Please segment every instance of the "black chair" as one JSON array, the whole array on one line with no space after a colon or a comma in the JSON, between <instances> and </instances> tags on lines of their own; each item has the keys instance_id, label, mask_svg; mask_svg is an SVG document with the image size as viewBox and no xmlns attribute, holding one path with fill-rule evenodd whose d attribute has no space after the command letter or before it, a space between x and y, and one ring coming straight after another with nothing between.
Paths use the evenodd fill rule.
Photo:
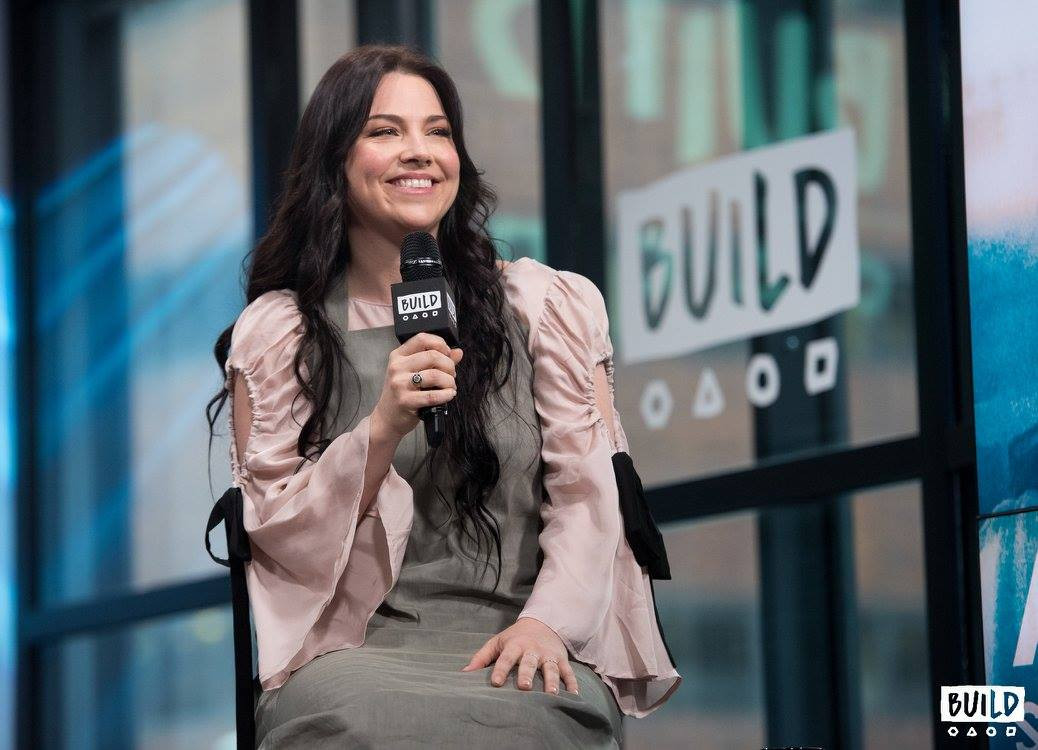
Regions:
<instances>
[{"instance_id":1,"label":"black chair","mask_svg":"<svg viewBox=\"0 0 1038 750\"><path fill-rule=\"evenodd\" d=\"M214 561L230 569L233 617L237 750L255 750L255 704L262 689L252 667L252 631L248 593L246 585L244 563L251 560L251 549L243 518L243 500L240 488L230 487L214 505L206 526L205 543L207 551ZM663 539L644 498L643 485L627 452L615 452L612 458L626 537L639 564L647 568L652 588L652 578L670 580L671 574ZM228 559L217 558L211 550L209 534L220 523L224 523L227 541ZM664 638L663 643L672 663L676 663ZM655 614L662 635L658 610Z\"/></svg>"},{"instance_id":2,"label":"black chair","mask_svg":"<svg viewBox=\"0 0 1038 750\"><path fill-rule=\"evenodd\" d=\"M230 487L214 505L207 523L205 537L206 550L216 563L230 568L232 602L235 675L236 731L238 750L254 750L256 737L255 724L255 703L261 690L258 676L253 674L252 659L252 631L249 600L245 577L244 563L251 560L251 550L243 519L243 500L240 488ZM225 525L228 559L218 558L212 553L209 536L211 531L221 523Z\"/></svg>"}]
</instances>

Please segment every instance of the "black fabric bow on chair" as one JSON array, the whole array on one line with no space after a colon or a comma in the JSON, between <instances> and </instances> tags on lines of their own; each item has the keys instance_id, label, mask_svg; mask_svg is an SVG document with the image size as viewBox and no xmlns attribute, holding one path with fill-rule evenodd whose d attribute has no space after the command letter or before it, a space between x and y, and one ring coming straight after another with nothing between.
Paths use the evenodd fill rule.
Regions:
<instances>
[{"instance_id":1,"label":"black fabric bow on chair","mask_svg":"<svg viewBox=\"0 0 1038 750\"><path fill-rule=\"evenodd\" d=\"M251 549L243 518L243 500L240 488L230 487L213 506L206 526L205 547L211 558L219 564L230 568L232 602L235 675L236 730L238 750L255 750L255 693L259 689L258 678L253 676L252 663L252 644L249 600L245 576L244 563L251 560ZM227 541L228 559L219 558L213 554L210 544L209 534L219 523L224 523Z\"/></svg>"},{"instance_id":2,"label":"black fabric bow on chair","mask_svg":"<svg viewBox=\"0 0 1038 750\"><path fill-rule=\"evenodd\" d=\"M638 564L646 568L653 599L653 609L661 639L672 664L677 663L666 641L655 600L653 579L672 580L669 563L663 538L652 516L645 497L641 480L634 467L631 456L625 450L613 453L612 462L617 483L620 507L626 538Z\"/></svg>"},{"instance_id":3,"label":"black fabric bow on chair","mask_svg":"<svg viewBox=\"0 0 1038 750\"><path fill-rule=\"evenodd\" d=\"M624 518L624 533L638 563L649 569L649 578L657 578L664 581L671 581L671 563L666 560L666 549L663 545L663 537L652 516L641 482L630 456L626 451L621 450L612 454L612 472L617 475L617 489L620 495L620 510Z\"/></svg>"},{"instance_id":4,"label":"black fabric bow on chair","mask_svg":"<svg viewBox=\"0 0 1038 750\"><path fill-rule=\"evenodd\" d=\"M626 452L618 451L613 454L612 461L618 488L619 501L625 529L625 535L639 565L646 567L650 578L670 580L671 576L666 550L662 536L652 516L644 495L642 482L633 465L632 457Z\"/></svg>"}]
</instances>

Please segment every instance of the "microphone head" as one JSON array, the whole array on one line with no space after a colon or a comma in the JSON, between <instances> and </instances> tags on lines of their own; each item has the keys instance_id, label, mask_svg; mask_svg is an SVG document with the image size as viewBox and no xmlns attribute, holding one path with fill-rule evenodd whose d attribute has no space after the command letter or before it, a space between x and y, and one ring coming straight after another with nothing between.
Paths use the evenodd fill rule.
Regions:
<instances>
[{"instance_id":1,"label":"microphone head","mask_svg":"<svg viewBox=\"0 0 1038 750\"><path fill-rule=\"evenodd\" d=\"M415 231L406 235L402 242L400 258L400 269L401 279L405 282L443 276L443 272L441 258L435 238L430 233L422 231Z\"/></svg>"}]
</instances>

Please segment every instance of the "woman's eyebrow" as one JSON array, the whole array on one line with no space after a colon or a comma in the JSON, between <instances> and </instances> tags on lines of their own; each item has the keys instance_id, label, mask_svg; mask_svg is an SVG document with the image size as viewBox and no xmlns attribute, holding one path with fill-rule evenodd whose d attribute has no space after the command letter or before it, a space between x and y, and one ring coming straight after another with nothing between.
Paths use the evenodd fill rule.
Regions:
<instances>
[{"instance_id":1,"label":"woman's eyebrow","mask_svg":"<svg viewBox=\"0 0 1038 750\"><path fill-rule=\"evenodd\" d=\"M368 117L368 121L378 118L385 119L400 124L404 123L404 118L397 115L389 114L373 114ZM434 114L427 117L425 121L427 123L436 120L447 120L446 115L436 115Z\"/></svg>"}]
</instances>

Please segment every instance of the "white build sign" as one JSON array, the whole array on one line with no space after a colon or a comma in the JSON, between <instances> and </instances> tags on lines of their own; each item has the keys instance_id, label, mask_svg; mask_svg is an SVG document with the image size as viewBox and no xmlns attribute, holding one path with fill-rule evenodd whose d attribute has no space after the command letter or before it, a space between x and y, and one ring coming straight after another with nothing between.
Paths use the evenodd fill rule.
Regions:
<instances>
[{"instance_id":1,"label":"white build sign","mask_svg":"<svg viewBox=\"0 0 1038 750\"><path fill-rule=\"evenodd\" d=\"M674 173L643 188L623 192L618 199L619 290L624 304L619 305L622 361L627 364L688 354L715 345L808 324L858 305L860 282L856 206L856 170L853 131L846 129L797 139L749 151Z\"/></svg>"}]
</instances>

